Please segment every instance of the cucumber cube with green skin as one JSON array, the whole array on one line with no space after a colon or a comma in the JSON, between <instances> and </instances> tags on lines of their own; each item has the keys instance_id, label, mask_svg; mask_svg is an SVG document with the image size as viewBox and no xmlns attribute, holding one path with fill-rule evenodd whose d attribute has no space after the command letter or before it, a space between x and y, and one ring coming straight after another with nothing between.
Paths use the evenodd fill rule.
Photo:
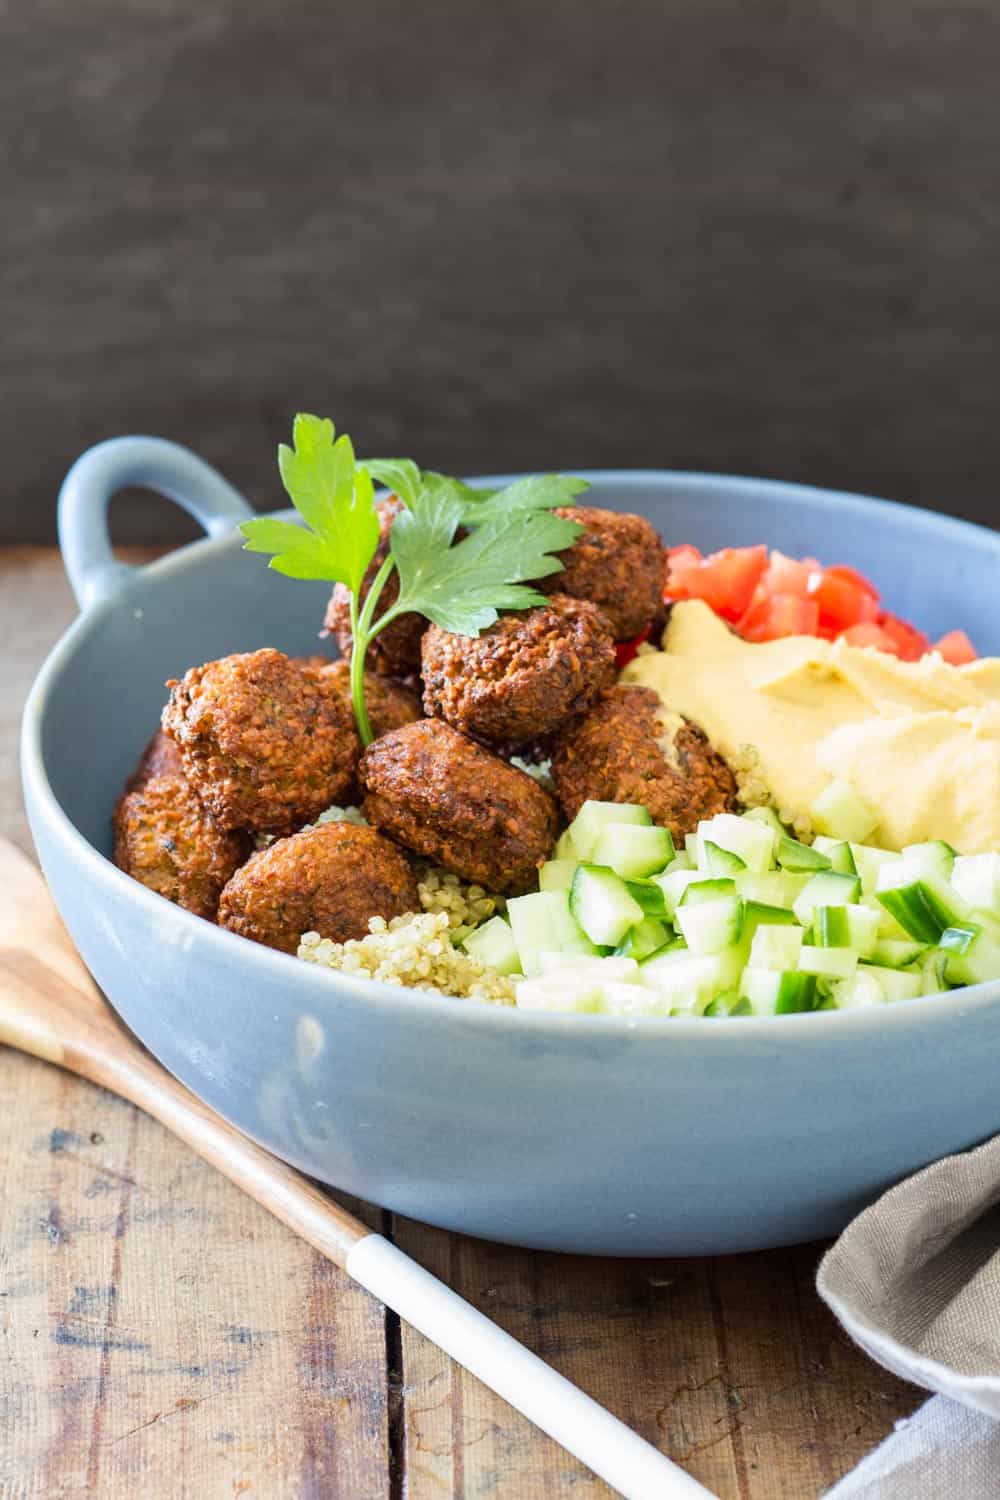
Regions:
<instances>
[{"instance_id":1,"label":"cucumber cube with green skin","mask_svg":"<svg viewBox=\"0 0 1000 1500\"><path fill-rule=\"evenodd\" d=\"M801 972L825 978L841 980L851 978L858 968L858 953L852 949L845 947L824 947L804 944L801 951L798 966Z\"/></svg>"},{"instance_id":2,"label":"cucumber cube with green skin","mask_svg":"<svg viewBox=\"0 0 1000 1500\"><path fill-rule=\"evenodd\" d=\"M621 1016L636 1017L670 1015L671 1003L667 996L637 984L609 982L604 985L600 1007L602 1013Z\"/></svg>"},{"instance_id":3,"label":"cucumber cube with green skin","mask_svg":"<svg viewBox=\"0 0 1000 1500\"><path fill-rule=\"evenodd\" d=\"M734 961L732 954L696 954L684 947L673 947L639 965L639 983L668 997L670 1005L690 1009L709 1003L719 994L733 986L740 974L738 960Z\"/></svg>"},{"instance_id":4,"label":"cucumber cube with green skin","mask_svg":"<svg viewBox=\"0 0 1000 1500\"><path fill-rule=\"evenodd\" d=\"M878 817L855 789L847 781L833 780L818 797L811 810L811 820L820 833L857 843L861 843L873 833L878 823Z\"/></svg>"},{"instance_id":5,"label":"cucumber cube with green skin","mask_svg":"<svg viewBox=\"0 0 1000 1500\"><path fill-rule=\"evenodd\" d=\"M898 860L900 856L894 852L868 845L852 842L848 846L858 875L861 879L863 896L874 894L881 866Z\"/></svg>"},{"instance_id":6,"label":"cucumber cube with green skin","mask_svg":"<svg viewBox=\"0 0 1000 1500\"><path fill-rule=\"evenodd\" d=\"M1000 854L994 852L974 855L961 855L955 858L949 882L969 906L1000 913Z\"/></svg>"},{"instance_id":7,"label":"cucumber cube with green skin","mask_svg":"<svg viewBox=\"0 0 1000 1500\"><path fill-rule=\"evenodd\" d=\"M947 927L960 925L968 917L971 911L955 890L946 882L927 869L918 874L911 860L902 859L893 864L884 864L880 870L875 894L879 902L911 937L921 942L936 944Z\"/></svg>"},{"instance_id":8,"label":"cucumber cube with green skin","mask_svg":"<svg viewBox=\"0 0 1000 1500\"><path fill-rule=\"evenodd\" d=\"M903 847L902 856L919 871L927 871L945 881L951 880L956 853L953 847L944 840L933 840Z\"/></svg>"},{"instance_id":9,"label":"cucumber cube with green skin","mask_svg":"<svg viewBox=\"0 0 1000 1500\"><path fill-rule=\"evenodd\" d=\"M995 932L981 920L968 920L948 928L941 934L939 947L946 956L945 974L950 983L964 985L986 982L1000 977L1000 943Z\"/></svg>"},{"instance_id":10,"label":"cucumber cube with green skin","mask_svg":"<svg viewBox=\"0 0 1000 1500\"><path fill-rule=\"evenodd\" d=\"M921 984L921 994L926 996L947 992L951 987L947 976L948 954L937 949L927 949L920 964Z\"/></svg>"},{"instance_id":11,"label":"cucumber cube with green skin","mask_svg":"<svg viewBox=\"0 0 1000 1500\"><path fill-rule=\"evenodd\" d=\"M552 859L544 864L539 869L538 881L540 891L561 890L568 890L572 883L573 876L577 867L578 861L570 858Z\"/></svg>"},{"instance_id":12,"label":"cucumber cube with green skin","mask_svg":"<svg viewBox=\"0 0 1000 1500\"><path fill-rule=\"evenodd\" d=\"M686 885L679 905L695 905L727 898L733 898L738 894L734 880L726 878L700 878Z\"/></svg>"},{"instance_id":13,"label":"cucumber cube with green skin","mask_svg":"<svg viewBox=\"0 0 1000 1500\"><path fill-rule=\"evenodd\" d=\"M748 870L760 873L768 870L772 864L775 844L775 833L770 824L727 813L721 813L698 824L698 838L702 847L708 841L736 855L741 859ZM702 853L699 865L704 857Z\"/></svg>"},{"instance_id":14,"label":"cucumber cube with green skin","mask_svg":"<svg viewBox=\"0 0 1000 1500\"><path fill-rule=\"evenodd\" d=\"M554 848L552 862L571 861L574 865L579 862L580 858L579 852L576 848L569 829L566 829L559 837Z\"/></svg>"},{"instance_id":15,"label":"cucumber cube with green skin","mask_svg":"<svg viewBox=\"0 0 1000 1500\"><path fill-rule=\"evenodd\" d=\"M647 879L626 881L629 892L643 911L645 916L666 919L667 915L663 891L654 881Z\"/></svg>"},{"instance_id":16,"label":"cucumber cube with green skin","mask_svg":"<svg viewBox=\"0 0 1000 1500\"><path fill-rule=\"evenodd\" d=\"M616 956L625 956L640 960L649 957L664 948L672 939L671 929L661 920L647 916L637 925L630 929L615 951Z\"/></svg>"},{"instance_id":17,"label":"cucumber cube with green skin","mask_svg":"<svg viewBox=\"0 0 1000 1500\"><path fill-rule=\"evenodd\" d=\"M611 868L624 879L643 878L663 870L674 857L675 851L669 829L651 826L619 825L608 826L599 835L592 849L589 862Z\"/></svg>"},{"instance_id":18,"label":"cucumber cube with green skin","mask_svg":"<svg viewBox=\"0 0 1000 1500\"><path fill-rule=\"evenodd\" d=\"M569 894L570 911L581 929L592 942L601 945L618 946L630 928L639 924L645 918L642 908L630 894L624 881L609 868L590 864L581 864L576 871Z\"/></svg>"},{"instance_id":19,"label":"cucumber cube with green skin","mask_svg":"<svg viewBox=\"0 0 1000 1500\"><path fill-rule=\"evenodd\" d=\"M861 881L857 876L843 875L829 870L810 877L793 904L795 915L804 927L812 926L814 911L821 906L834 906L856 904L861 892Z\"/></svg>"},{"instance_id":20,"label":"cucumber cube with green skin","mask_svg":"<svg viewBox=\"0 0 1000 1500\"><path fill-rule=\"evenodd\" d=\"M750 1001L744 996L739 996L729 1007L729 1012L730 1016L747 1016L753 1014L753 1009Z\"/></svg>"},{"instance_id":21,"label":"cucumber cube with green skin","mask_svg":"<svg viewBox=\"0 0 1000 1500\"><path fill-rule=\"evenodd\" d=\"M880 921L880 914L859 905L846 906L822 906L814 909L812 925L814 943L822 947L852 948L863 958L871 955L878 940Z\"/></svg>"},{"instance_id":22,"label":"cucumber cube with green skin","mask_svg":"<svg viewBox=\"0 0 1000 1500\"><path fill-rule=\"evenodd\" d=\"M780 866L795 873L807 872L811 873L831 869L831 860L822 852L802 843L786 834L782 834L778 842L776 852L777 861Z\"/></svg>"},{"instance_id":23,"label":"cucumber cube with green skin","mask_svg":"<svg viewBox=\"0 0 1000 1500\"><path fill-rule=\"evenodd\" d=\"M730 878L746 869L745 862L737 855L721 847L710 840L702 840L702 855L705 872L714 878Z\"/></svg>"},{"instance_id":24,"label":"cucumber cube with green skin","mask_svg":"<svg viewBox=\"0 0 1000 1500\"><path fill-rule=\"evenodd\" d=\"M718 997L705 1006L701 1013L705 1018L728 1017L730 1013L729 1006L721 997Z\"/></svg>"},{"instance_id":25,"label":"cucumber cube with green skin","mask_svg":"<svg viewBox=\"0 0 1000 1500\"><path fill-rule=\"evenodd\" d=\"M916 998L922 994L922 975L918 972L912 972L866 964L861 964L858 970L858 974L871 976L879 983L887 1000L892 1001Z\"/></svg>"},{"instance_id":26,"label":"cucumber cube with green skin","mask_svg":"<svg viewBox=\"0 0 1000 1500\"><path fill-rule=\"evenodd\" d=\"M658 886L662 894L665 914L668 919L673 919L677 907L680 903L688 886L704 878L697 870L676 870L653 878L653 883Z\"/></svg>"},{"instance_id":27,"label":"cucumber cube with green skin","mask_svg":"<svg viewBox=\"0 0 1000 1500\"><path fill-rule=\"evenodd\" d=\"M499 974L508 975L521 972L521 962L510 924L502 917L498 915L491 918L464 938L462 945L468 954Z\"/></svg>"},{"instance_id":28,"label":"cucumber cube with green skin","mask_svg":"<svg viewBox=\"0 0 1000 1500\"><path fill-rule=\"evenodd\" d=\"M788 832L775 811L771 806L758 806L747 810L743 815L744 819L763 823L772 829L776 843Z\"/></svg>"},{"instance_id":29,"label":"cucumber cube with green skin","mask_svg":"<svg viewBox=\"0 0 1000 1500\"><path fill-rule=\"evenodd\" d=\"M567 891L547 891L507 899L507 912L524 975L531 976L540 972L540 954L556 951L571 955L596 955L596 947L584 934L570 912Z\"/></svg>"},{"instance_id":30,"label":"cucumber cube with green skin","mask_svg":"<svg viewBox=\"0 0 1000 1500\"><path fill-rule=\"evenodd\" d=\"M599 956L585 956L553 952L543 952L540 956L540 971L543 976L557 971L589 980L595 978L600 982L639 983L639 965L634 959L615 955Z\"/></svg>"},{"instance_id":31,"label":"cucumber cube with green skin","mask_svg":"<svg viewBox=\"0 0 1000 1500\"><path fill-rule=\"evenodd\" d=\"M887 997L879 980L870 973L864 973L859 969L853 978L835 982L831 988L830 998L834 1007L838 1009L867 1008L887 1003Z\"/></svg>"},{"instance_id":32,"label":"cucumber cube with green skin","mask_svg":"<svg viewBox=\"0 0 1000 1500\"><path fill-rule=\"evenodd\" d=\"M603 985L596 977L568 976L562 972L543 976L523 979L515 986L516 1004L519 1009L547 1010L556 1012L595 1013L601 1008L603 997Z\"/></svg>"},{"instance_id":33,"label":"cucumber cube with green skin","mask_svg":"<svg viewBox=\"0 0 1000 1500\"><path fill-rule=\"evenodd\" d=\"M873 963L881 968L902 969L918 963L922 964L928 952L928 945L909 939L898 940L879 937L869 954L863 956L870 957Z\"/></svg>"},{"instance_id":34,"label":"cucumber cube with green skin","mask_svg":"<svg viewBox=\"0 0 1000 1500\"><path fill-rule=\"evenodd\" d=\"M579 859L584 862L590 862L593 849L600 835L607 827L617 825L648 826L652 825L652 818L647 808L641 805L598 801L589 799L583 804L567 831Z\"/></svg>"},{"instance_id":35,"label":"cucumber cube with green skin","mask_svg":"<svg viewBox=\"0 0 1000 1500\"><path fill-rule=\"evenodd\" d=\"M714 954L736 945L739 941L742 925L742 902L736 895L712 901L683 904L677 909L675 922L693 954Z\"/></svg>"},{"instance_id":36,"label":"cucumber cube with green skin","mask_svg":"<svg viewBox=\"0 0 1000 1500\"><path fill-rule=\"evenodd\" d=\"M748 871L736 877L737 890L746 900L773 907L785 907L791 910L795 901L810 879L809 875L774 870L756 873Z\"/></svg>"},{"instance_id":37,"label":"cucumber cube with green skin","mask_svg":"<svg viewBox=\"0 0 1000 1500\"><path fill-rule=\"evenodd\" d=\"M830 867L839 873L854 874L859 873L849 842L820 835L816 835L813 841L813 849L825 855L830 860Z\"/></svg>"},{"instance_id":38,"label":"cucumber cube with green skin","mask_svg":"<svg viewBox=\"0 0 1000 1500\"><path fill-rule=\"evenodd\" d=\"M665 868L663 873L672 873L679 870L692 871L697 868L695 862L691 859L686 850L676 852L674 857Z\"/></svg>"},{"instance_id":39,"label":"cucumber cube with green skin","mask_svg":"<svg viewBox=\"0 0 1000 1500\"><path fill-rule=\"evenodd\" d=\"M753 969L794 970L798 967L803 945L803 932L798 926L778 925L760 925L754 933L750 944L748 963Z\"/></svg>"},{"instance_id":40,"label":"cucumber cube with green skin","mask_svg":"<svg viewBox=\"0 0 1000 1500\"><path fill-rule=\"evenodd\" d=\"M777 971L766 969L758 970L748 966L743 973L740 987L742 995L748 1000L756 1014L785 1014L812 1010L816 997L816 980L814 976L796 971Z\"/></svg>"}]
</instances>

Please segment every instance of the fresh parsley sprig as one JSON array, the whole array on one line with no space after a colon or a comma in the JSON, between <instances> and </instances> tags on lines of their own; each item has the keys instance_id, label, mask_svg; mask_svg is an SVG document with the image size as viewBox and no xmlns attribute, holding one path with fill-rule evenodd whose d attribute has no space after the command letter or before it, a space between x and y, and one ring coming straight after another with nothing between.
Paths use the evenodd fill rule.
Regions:
<instances>
[{"instance_id":1,"label":"fresh parsley sprig","mask_svg":"<svg viewBox=\"0 0 1000 1500\"><path fill-rule=\"evenodd\" d=\"M521 610L546 602L529 582L562 570L557 553L570 546L582 528L551 510L571 503L587 482L555 475L527 477L497 491L478 490L433 471L422 471L410 459L357 460L349 437L336 435L331 421L302 413L294 419L293 446L278 448L281 479L305 526L263 517L242 524L246 550L271 554L270 567L290 577L342 583L348 591L353 644L350 676L352 701L362 745L373 738L364 698L364 663L368 647L381 631L404 613L419 613L450 632L475 636L496 621L500 610ZM391 489L405 505L391 526L389 551L361 602L362 584L379 546L379 519L374 500L373 479ZM377 620L374 616L386 583L394 570L398 575L398 598ZM455 542L459 528L470 532Z\"/></svg>"}]
</instances>

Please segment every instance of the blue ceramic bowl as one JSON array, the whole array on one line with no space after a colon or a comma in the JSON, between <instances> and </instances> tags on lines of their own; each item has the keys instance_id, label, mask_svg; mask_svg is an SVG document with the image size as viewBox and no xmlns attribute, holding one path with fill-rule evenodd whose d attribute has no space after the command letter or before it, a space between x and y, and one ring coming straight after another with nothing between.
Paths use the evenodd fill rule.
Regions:
<instances>
[{"instance_id":1,"label":"blue ceramic bowl","mask_svg":"<svg viewBox=\"0 0 1000 1500\"><path fill-rule=\"evenodd\" d=\"M220 477L181 448L135 437L94 448L70 472L59 503L65 563L84 612L45 663L26 708L22 765L28 811L43 866L64 919L95 976L124 1020L173 1073L239 1127L312 1176L397 1211L468 1233L545 1249L630 1255L715 1253L771 1246L832 1233L891 1182L943 1154L971 1145L999 1128L1000 983L862 1012L709 1021L549 1015L457 1001L331 974L240 939L168 903L119 872L110 861L110 814L119 789L159 717L165 679L209 658L271 644L295 654L314 650L326 589L285 580L245 553L232 529L249 507ZM592 473L592 503L644 513L668 539L706 547L757 542L855 564L874 578L895 608L933 633L964 626L983 651L1000 651L996 603L1000 537L967 524L891 504L775 482L660 472ZM211 536L137 572L114 561L104 519L110 494L128 484L145 484L170 495L202 521Z\"/></svg>"}]
</instances>

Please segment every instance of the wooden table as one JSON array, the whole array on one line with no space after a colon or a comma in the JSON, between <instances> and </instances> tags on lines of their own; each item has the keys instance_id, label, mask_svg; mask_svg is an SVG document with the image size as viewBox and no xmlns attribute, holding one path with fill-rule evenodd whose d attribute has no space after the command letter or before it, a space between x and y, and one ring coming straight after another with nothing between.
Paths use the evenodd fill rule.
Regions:
<instances>
[{"instance_id":1,"label":"wooden table","mask_svg":"<svg viewBox=\"0 0 1000 1500\"><path fill-rule=\"evenodd\" d=\"M0 1049L0 1497L98 1495L109 1500L227 1500L245 1494L276 1500L533 1500L539 1496L592 1500L611 1494L607 1487L133 1108L40 1062ZM850 1345L813 1292L813 1276L821 1245L713 1260L659 1261L587 1260L494 1247L361 1206L369 1222L728 1500L810 1500L842 1474L918 1404L918 1394L873 1365ZM0 830L30 850L17 776L16 743L21 704L38 663L74 613L57 555L47 550L0 551Z\"/></svg>"}]
</instances>

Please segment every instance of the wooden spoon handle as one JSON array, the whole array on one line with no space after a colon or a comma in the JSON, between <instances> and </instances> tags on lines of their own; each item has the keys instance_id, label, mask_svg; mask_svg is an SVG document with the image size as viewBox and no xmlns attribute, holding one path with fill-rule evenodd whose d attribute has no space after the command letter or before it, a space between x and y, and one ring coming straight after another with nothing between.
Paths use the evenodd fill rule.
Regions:
<instances>
[{"instance_id":1,"label":"wooden spoon handle","mask_svg":"<svg viewBox=\"0 0 1000 1500\"><path fill-rule=\"evenodd\" d=\"M155 1118L307 1242L344 1269L350 1249L373 1232L291 1168L255 1144L212 1111L139 1047L106 1005L61 922L38 868L8 842L0 840L0 988L0 1041L68 1069L124 1097Z\"/></svg>"}]
</instances>

